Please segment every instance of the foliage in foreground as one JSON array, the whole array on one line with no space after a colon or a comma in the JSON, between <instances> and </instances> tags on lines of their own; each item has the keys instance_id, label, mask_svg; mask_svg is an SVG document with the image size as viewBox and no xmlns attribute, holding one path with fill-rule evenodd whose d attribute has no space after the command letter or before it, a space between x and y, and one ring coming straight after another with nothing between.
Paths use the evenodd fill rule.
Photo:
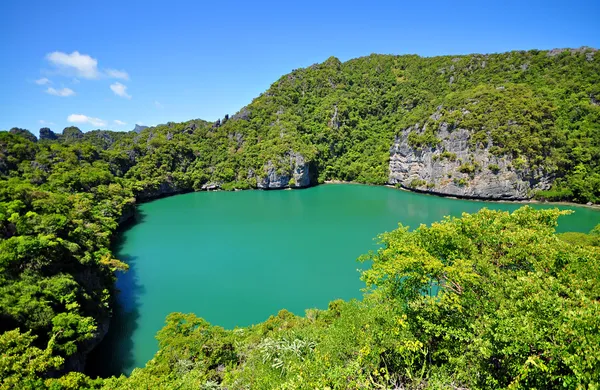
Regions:
<instances>
[{"instance_id":1,"label":"foliage in foreground","mask_svg":"<svg viewBox=\"0 0 600 390\"><path fill-rule=\"evenodd\" d=\"M157 334L161 349L145 368L135 370L130 377L91 380L74 373L60 379L50 379L43 382L50 388L86 387L112 389L156 388L169 389L281 389L466 388L597 388L600 380L600 247L569 244L554 233L558 217L566 212L523 208L512 213L486 210L459 218L447 218L428 227L423 225L411 232L404 226L380 236L382 248L362 257L373 265L361 275L368 288L362 301L333 301L327 310L308 310L303 318L284 311L262 323L248 328L225 330L190 314L174 313L168 316L165 327Z\"/></svg>"}]
</instances>

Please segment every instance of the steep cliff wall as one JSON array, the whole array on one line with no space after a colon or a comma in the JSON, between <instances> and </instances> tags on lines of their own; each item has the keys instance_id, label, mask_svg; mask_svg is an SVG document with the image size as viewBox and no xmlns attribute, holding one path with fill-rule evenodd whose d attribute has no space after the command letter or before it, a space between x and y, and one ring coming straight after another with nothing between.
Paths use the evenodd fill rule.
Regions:
<instances>
[{"instance_id":1,"label":"steep cliff wall","mask_svg":"<svg viewBox=\"0 0 600 390\"><path fill-rule=\"evenodd\" d=\"M417 124L402 131L396 138L390 150L389 177L389 184L398 184L402 187L437 194L473 198L518 200L531 198L533 190L546 189L550 187L552 179L551 175L539 169L531 169L526 162L521 159L514 161L511 156L496 156L489 152L493 144L489 139L486 146L474 145L470 141L471 131L459 128L451 130L444 122L436 135L440 141L437 145L416 147L410 143L409 136L412 131L419 135L427 129Z\"/></svg>"},{"instance_id":2,"label":"steep cliff wall","mask_svg":"<svg viewBox=\"0 0 600 390\"><path fill-rule=\"evenodd\" d=\"M279 189L288 187L297 188L307 187L311 185L311 174L309 164L301 154L297 153L290 153L288 157L283 157L279 168L276 167L272 161L268 161L264 169L265 176L258 177L256 187L262 189ZM251 172L249 176L254 176Z\"/></svg>"}]
</instances>

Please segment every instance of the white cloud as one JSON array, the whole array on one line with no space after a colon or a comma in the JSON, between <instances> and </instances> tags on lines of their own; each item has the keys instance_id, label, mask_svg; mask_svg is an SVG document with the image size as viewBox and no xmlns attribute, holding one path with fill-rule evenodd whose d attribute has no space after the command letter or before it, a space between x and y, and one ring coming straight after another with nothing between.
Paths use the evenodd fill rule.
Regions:
<instances>
[{"instance_id":1,"label":"white cloud","mask_svg":"<svg viewBox=\"0 0 600 390\"><path fill-rule=\"evenodd\" d=\"M49 121L41 120L39 120L39 123L42 125L54 125L54 123Z\"/></svg>"},{"instance_id":2,"label":"white cloud","mask_svg":"<svg viewBox=\"0 0 600 390\"><path fill-rule=\"evenodd\" d=\"M115 125L121 126L126 125L128 123L119 120L115 120L113 121Z\"/></svg>"},{"instance_id":3,"label":"white cloud","mask_svg":"<svg viewBox=\"0 0 600 390\"><path fill-rule=\"evenodd\" d=\"M80 54L77 50L70 54L56 51L48 54L46 57L48 61L60 70L69 74L73 74L79 77L90 79L98 78L100 74L97 67L98 61L90 56L85 54Z\"/></svg>"},{"instance_id":4,"label":"white cloud","mask_svg":"<svg viewBox=\"0 0 600 390\"><path fill-rule=\"evenodd\" d=\"M82 114L72 114L68 116L67 121L71 123L90 124L94 126L101 127L105 127L107 124L107 122L101 119L87 116Z\"/></svg>"},{"instance_id":5,"label":"white cloud","mask_svg":"<svg viewBox=\"0 0 600 390\"><path fill-rule=\"evenodd\" d=\"M45 92L49 94L62 97L66 97L70 96L75 95L75 93L72 89L68 88L57 89L50 87Z\"/></svg>"},{"instance_id":6,"label":"white cloud","mask_svg":"<svg viewBox=\"0 0 600 390\"><path fill-rule=\"evenodd\" d=\"M156 108L161 109L164 107L160 102L156 101L155 100L154 104Z\"/></svg>"},{"instance_id":7,"label":"white cloud","mask_svg":"<svg viewBox=\"0 0 600 390\"><path fill-rule=\"evenodd\" d=\"M131 96L127 94L126 89L127 91L127 86L124 85L118 82L114 82L116 83L110 85L110 89L117 95L131 100Z\"/></svg>"},{"instance_id":8,"label":"white cloud","mask_svg":"<svg viewBox=\"0 0 600 390\"><path fill-rule=\"evenodd\" d=\"M35 83L39 85L45 85L53 83L49 80L50 79L44 77L37 80L35 80Z\"/></svg>"},{"instance_id":9,"label":"white cloud","mask_svg":"<svg viewBox=\"0 0 600 390\"><path fill-rule=\"evenodd\" d=\"M129 80L129 74L124 70L112 69L108 68L101 71L98 68L98 60L86 54L82 54L77 51L72 52L70 54L58 51L46 54L46 59L55 67L59 74L66 76L75 77L72 83L80 83L76 77L88 79L110 78L117 79ZM35 82L42 85L52 82L45 77Z\"/></svg>"},{"instance_id":10,"label":"white cloud","mask_svg":"<svg viewBox=\"0 0 600 390\"><path fill-rule=\"evenodd\" d=\"M76 78L75 77L72 81L73 84L79 84L80 82L80 80Z\"/></svg>"},{"instance_id":11,"label":"white cloud","mask_svg":"<svg viewBox=\"0 0 600 390\"><path fill-rule=\"evenodd\" d=\"M105 73L108 77L113 78L127 80L129 80L129 76L127 72L123 70L109 69L105 69Z\"/></svg>"}]
</instances>

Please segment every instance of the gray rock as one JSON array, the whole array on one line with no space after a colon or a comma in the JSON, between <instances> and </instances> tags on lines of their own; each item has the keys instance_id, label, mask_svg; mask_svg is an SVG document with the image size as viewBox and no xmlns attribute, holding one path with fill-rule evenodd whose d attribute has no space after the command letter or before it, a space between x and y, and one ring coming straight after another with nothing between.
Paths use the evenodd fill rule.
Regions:
<instances>
[{"instance_id":1,"label":"gray rock","mask_svg":"<svg viewBox=\"0 0 600 390\"><path fill-rule=\"evenodd\" d=\"M441 143L435 147L425 147L418 149L411 147L408 142L408 136L411 131L421 132L425 130L416 125L403 130L396 138L390 150L389 175L389 183L416 190L444 195L472 198L491 199L508 199L515 200L531 198L533 190L550 188L552 179L550 175L540 170L533 170L526 166L516 171L512 166L513 159L509 156L497 157L488 152L493 143L489 139L486 147L474 147L469 143L471 131L459 128L450 131L445 127L438 129L437 137L441 139ZM476 168L471 172L460 172L463 163ZM446 157L442 157L442 152L447 152Z\"/></svg>"},{"instance_id":2,"label":"gray rock","mask_svg":"<svg viewBox=\"0 0 600 390\"><path fill-rule=\"evenodd\" d=\"M338 119L338 110L337 105L334 105L334 112L328 124L328 126L335 130L339 129L340 123Z\"/></svg>"},{"instance_id":3,"label":"gray rock","mask_svg":"<svg viewBox=\"0 0 600 390\"><path fill-rule=\"evenodd\" d=\"M193 134L197 127L197 124L193 122L187 125L184 131L188 134Z\"/></svg>"},{"instance_id":4,"label":"gray rock","mask_svg":"<svg viewBox=\"0 0 600 390\"><path fill-rule=\"evenodd\" d=\"M286 173L278 172L278 170L272 162L273 161L269 160L265 167L266 176L257 179L257 187L263 189L274 189L283 188L287 187L291 176Z\"/></svg>"},{"instance_id":5,"label":"gray rock","mask_svg":"<svg viewBox=\"0 0 600 390\"><path fill-rule=\"evenodd\" d=\"M9 130L9 133L25 138L33 142L37 142L37 137L29 131L30 130L14 127Z\"/></svg>"},{"instance_id":6,"label":"gray rock","mask_svg":"<svg viewBox=\"0 0 600 390\"><path fill-rule=\"evenodd\" d=\"M293 167L293 171L292 174L294 181L293 185L289 185L292 187L301 188L310 186L311 182L309 164L305 160L303 156L299 154L292 154L291 158Z\"/></svg>"},{"instance_id":7,"label":"gray rock","mask_svg":"<svg viewBox=\"0 0 600 390\"><path fill-rule=\"evenodd\" d=\"M58 135L55 133L50 129L46 127L39 129L39 139L42 140L54 140L58 139Z\"/></svg>"},{"instance_id":8,"label":"gray rock","mask_svg":"<svg viewBox=\"0 0 600 390\"><path fill-rule=\"evenodd\" d=\"M585 46L582 46L578 48L556 48L548 51L547 54L548 57L553 57L558 55L566 51L570 52L571 55L586 53L586 58L590 61L588 54L592 54L598 51L598 49L593 48Z\"/></svg>"},{"instance_id":9,"label":"gray rock","mask_svg":"<svg viewBox=\"0 0 600 390\"><path fill-rule=\"evenodd\" d=\"M239 112L234 115L233 116L231 119L236 120L249 120L250 116L251 113L247 107L243 107Z\"/></svg>"},{"instance_id":10,"label":"gray rock","mask_svg":"<svg viewBox=\"0 0 600 390\"><path fill-rule=\"evenodd\" d=\"M47 173L50 171L48 165L39 163L40 162L33 160L35 161L31 161L30 165L34 170L38 169Z\"/></svg>"},{"instance_id":11,"label":"gray rock","mask_svg":"<svg viewBox=\"0 0 600 390\"><path fill-rule=\"evenodd\" d=\"M192 189L182 188L168 180L166 180L154 187L147 188L140 192L137 197L138 199L143 201L160 198L165 196L177 194L187 192Z\"/></svg>"},{"instance_id":12,"label":"gray rock","mask_svg":"<svg viewBox=\"0 0 600 390\"><path fill-rule=\"evenodd\" d=\"M272 161L268 161L264 168L265 176L257 178L257 188L266 189L279 189L288 187L297 188L307 187L311 185L310 167L303 156L298 153L292 152L283 158L278 169Z\"/></svg>"},{"instance_id":13,"label":"gray rock","mask_svg":"<svg viewBox=\"0 0 600 390\"><path fill-rule=\"evenodd\" d=\"M441 105L436 108L436 112L433 113L430 117L430 119L437 121L438 120L442 117L442 115L441 111L443 107L442 105Z\"/></svg>"},{"instance_id":14,"label":"gray rock","mask_svg":"<svg viewBox=\"0 0 600 390\"><path fill-rule=\"evenodd\" d=\"M201 186L201 190L208 191L212 191L220 189L221 185L222 184L218 183L211 182L209 183L204 184Z\"/></svg>"},{"instance_id":15,"label":"gray rock","mask_svg":"<svg viewBox=\"0 0 600 390\"><path fill-rule=\"evenodd\" d=\"M83 133L79 128L74 126L63 128L62 137L65 141L75 141L80 139L83 138Z\"/></svg>"},{"instance_id":16,"label":"gray rock","mask_svg":"<svg viewBox=\"0 0 600 390\"><path fill-rule=\"evenodd\" d=\"M147 126L145 126L136 124L133 130L134 132L139 133L145 129L149 127Z\"/></svg>"},{"instance_id":17,"label":"gray rock","mask_svg":"<svg viewBox=\"0 0 600 390\"><path fill-rule=\"evenodd\" d=\"M238 149L244 144L244 136L242 133L238 132L233 132L235 133L229 133L228 135L228 139L235 142Z\"/></svg>"}]
</instances>

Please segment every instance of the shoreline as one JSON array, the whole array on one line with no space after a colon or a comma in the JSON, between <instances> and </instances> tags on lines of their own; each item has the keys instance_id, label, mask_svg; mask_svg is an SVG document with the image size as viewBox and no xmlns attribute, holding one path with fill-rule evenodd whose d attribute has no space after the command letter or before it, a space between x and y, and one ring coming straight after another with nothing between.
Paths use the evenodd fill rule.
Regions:
<instances>
[{"instance_id":1,"label":"shoreline","mask_svg":"<svg viewBox=\"0 0 600 390\"><path fill-rule=\"evenodd\" d=\"M305 187L291 187L287 186L279 188L270 188L266 189L258 188L240 189L224 190L220 188L195 190L191 189L181 189L173 192L158 194L158 196L146 197L142 199L137 198L133 206L137 209L137 205L153 201L159 199L188 193L203 192L232 192L258 190L262 191L293 190L300 190L323 185L332 185L349 184L380 187L385 187L397 190L443 198L466 200L478 202L509 203L532 204L553 205L582 207L600 211L600 204L587 204L563 201L553 202L538 200L533 198L527 199L504 199L482 198L468 196L452 195L436 192L426 191L388 184L371 184L352 181L334 180L326 180L322 183L318 183ZM125 220L119 222L120 226L122 222L125 222L131 218L129 215Z\"/></svg>"},{"instance_id":2,"label":"shoreline","mask_svg":"<svg viewBox=\"0 0 600 390\"><path fill-rule=\"evenodd\" d=\"M351 181L332 180L328 180L321 183L324 184L351 184L390 188L407 192L444 198L473 201L478 202L508 203L535 204L583 207L595 210L600 211L600 204L587 204L563 201L555 202L543 201L531 198L532 199L500 199L482 198L452 195L449 195L437 192L423 191L407 188L402 186L398 187L394 185L390 184L379 185L375 184L369 184ZM321 184L317 184L314 186L321 185Z\"/></svg>"}]
</instances>

